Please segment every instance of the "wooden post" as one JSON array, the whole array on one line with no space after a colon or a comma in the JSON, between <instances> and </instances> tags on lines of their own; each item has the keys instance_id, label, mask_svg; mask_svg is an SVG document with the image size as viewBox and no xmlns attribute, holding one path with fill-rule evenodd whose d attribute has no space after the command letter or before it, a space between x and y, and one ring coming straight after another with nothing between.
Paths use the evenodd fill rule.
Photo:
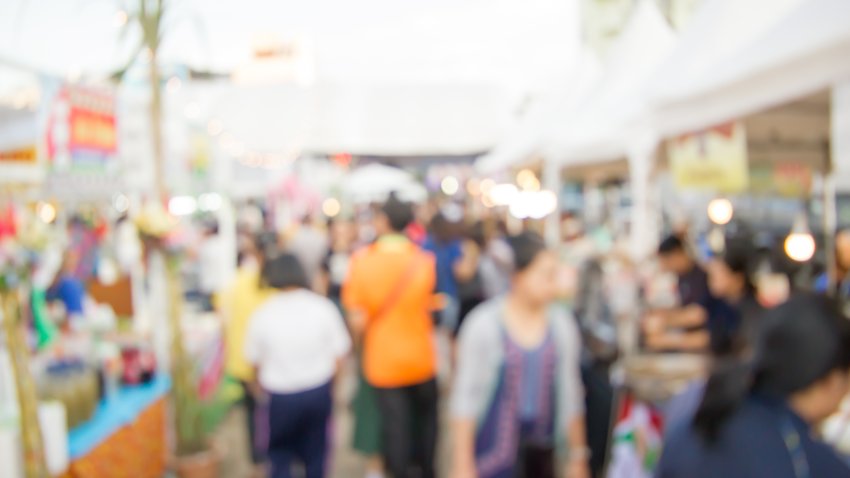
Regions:
<instances>
[{"instance_id":1,"label":"wooden post","mask_svg":"<svg viewBox=\"0 0 850 478\"><path fill-rule=\"evenodd\" d=\"M20 413L20 425L25 477L30 478L50 478L47 468L38 413L38 399L34 382L30 372L29 363L29 352L21 316L19 293L16 289L0 291L0 306L2 306L2 323L5 334L14 376Z\"/></svg>"}]
</instances>

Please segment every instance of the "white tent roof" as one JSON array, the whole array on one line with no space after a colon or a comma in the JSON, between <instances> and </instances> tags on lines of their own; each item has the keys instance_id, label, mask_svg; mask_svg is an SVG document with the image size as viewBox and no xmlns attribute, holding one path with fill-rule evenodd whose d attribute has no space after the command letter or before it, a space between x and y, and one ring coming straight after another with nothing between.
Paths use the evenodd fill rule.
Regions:
<instances>
[{"instance_id":1,"label":"white tent roof","mask_svg":"<svg viewBox=\"0 0 850 478\"><path fill-rule=\"evenodd\" d=\"M222 92L211 109L210 116L219 119L227 131L241 141L248 150L267 152L281 151L331 153L339 152L392 156L417 155L472 154L485 151L494 145L509 120L509 111L504 98L496 88L471 85L390 85L378 86L331 84L320 84L312 87L274 86L229 89Z\"/></svg>"},{"instance_id":2,"label":"white tent roof","mask_svg":"<svg viewBox=\"0 0 850 478\"><path fill-rule=\"evenodd\" d=\"M504 131L503 119L512 115L518 101L530 91L538 91L550 77L566 76L579 44L578 0L435 0L400 2L396 0L310 0L244 0L237 2L186 0L172 3L173 20L162 45L161 58L163 65L189 65L195 68L227 72L249 64L257 35L269 35L298 45L305 55L306 85L329 96L310 94L309 102L322 131L314 129L316 149L364 151L373 154L449 154L478 152L492 148ZM6 0L0 3L0 60L9 59L62 76L86 73L102 74L118 69L129 56L134 33L124 42L118 41L120 28L115 21L119 5L113 2L92 2L84 7L65 0ZM272 110L261 103L250 113L262 119L288 114L286 109ZM273 142L282 132L273 132L274 136L261 138L260 142ZM7 86L4 78L0 77L0 92Z\"/></svg>"},{"instance_id":3,"label":"white tent roof","mask_svg":"<svg viewBox=\"0 0 850 478\"><path fill-rule=\"evenodd\" d=\"M646 93L650 85L649 81L653 72L674 47L677 37L653 1L642 1L638 5L622 34L613 46L605 74L596 91L582 105L579 113L571 115L567 122L557 121L555 131L544 141L543 152L545 157L563 164L608 159L623 155L625 151L629 124L647 109Z\"/></svg>"},{"instance_id":4,"label":"white tent roof","mask_svg":"<svg viewBox=\"0 0 850 478\"><path fill-rule=\"evenodd\" d=\"M850 80L850 2L843 0L751 0L744 2L733 0L717 0L709 4L699 19L701 29L722 32L716 37L723 38L727 32L723 27L744 15L755 23L739 26L743 43L718 54L715 43L702 41L703 49L688 53L684 43L670 61L671 66L679 58L686 56L710 58L697 73L666 83L661 81L655 91L655 99L659 106L656 115L656 125L662 135L673 135L707 127L783 103L829 87L843 80ZM745 6L749 8L756 4L763 4L764 9L757 6L747 12L736 10ZM753 28L759 35L754 38L748 28ZM718 14L723 6L726 16ZM784 14L777 18L777 11Z\"/></svg>"},{"instance_id":5,"label":"white tent roof","mask_svg":"<svg viewBox=\"0 0 850 478\"><path fill-rule=\"evenodd\" d=\"M522 162L531 159L538 150L548 131L552 129L552 119L574 114L578 108L597 85L601 72L601 67L597 57L593 52L586 49L575 66L571 78L558 81L552 88L533 100L527 112L497 144L492 150L478 160L475 165L479 172L487 174L517 166Z\"/></svg>"},{"instance_id":6,"label":"white tent roof","mask_svg":"<svg viewBox=\"0 0 850 478\"><path fill-rule=\"evenodd\" d=\"M750 44L803 0L706 0L694 14L693 18L681 33L679 41L675 49L653 75L654 86L651 92L655 97L672 99L686 96L690 93L695 82L718 75L718 62L725 60L745 46Z\"/></svg>"}]
</instances>

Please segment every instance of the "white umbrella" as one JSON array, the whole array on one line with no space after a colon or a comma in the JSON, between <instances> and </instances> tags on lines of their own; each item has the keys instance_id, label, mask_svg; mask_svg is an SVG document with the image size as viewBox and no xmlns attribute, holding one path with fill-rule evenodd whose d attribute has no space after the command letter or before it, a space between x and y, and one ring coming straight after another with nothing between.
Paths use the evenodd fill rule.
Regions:
<instances>
[{"instance_id":1,"label":"white umbrella","mask_svg":"<svg viewBox=\"0 0 850 478\"><path fill-rule=\"evenodd\" d=\"M373 202L385 200L392 192L396 193L399 198L406 201L419 202L427 200L427 191L422 184L418 183L411 174L401 169L379 164L372 164L357 169L344 180L342 189L344 198L357 203Z\"/></svg>"}]
</instances>

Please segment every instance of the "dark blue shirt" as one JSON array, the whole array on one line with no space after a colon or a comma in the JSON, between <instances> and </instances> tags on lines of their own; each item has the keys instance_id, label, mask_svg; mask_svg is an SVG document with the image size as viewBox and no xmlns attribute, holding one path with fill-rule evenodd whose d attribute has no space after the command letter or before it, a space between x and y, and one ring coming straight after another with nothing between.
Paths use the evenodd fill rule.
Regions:
<instances>
[{"instance_id":1,"label":"dark blue shirt","mask_svg":"<svg viewBox=\"0 0 850 478\"><path fill-rule=\"evenodd\" d=\"M762 310L755 297L749 294L737 304L733 304L712 295L708 283L708 277L705 271L696 264L692 270L679 277L678 290L682 306L697 305L705 310L708 319L704 326L710 334L711 350L719 354L726 353L737 340L752 332L751 328Z\"/></svg>"},{"instance_id":2,"label":"dark blue shirt","mask_svg":"<svg viewBox=\"0 0 850 478\"><path fill-rule=\"evenodd\" d=\"M804 478L797 475L791 457L793 453L804 456L810 471L807 478L839 478L850 477L850 466L829 446L813 437L808 425L782 401L752 395L730 418L722 427L717 442L710 445L694 430L690 419L672 425L657 471L657 478ZM799 439L800 445L789 450L784 441L787 431L783 431L783 426L790 428Z\"/></svg>"},{"instance_id":3,"label":"dark blue shirt","mask_svg":"<svg viewBox=\"0 0 850 478\"><path fill-rule=\"evenodd\" d=\"M459 297L458 284L454 272L454 266L462 257L462 251L461 242L456 240L445 243L440 242L429 236L424 243L423 248L428 251L433 253L436 259L437 291L445 294L455 299Z\"/></svg>"},{"instance_id":4,"label":"dark blue shirt","mask_svg":"<svg viewBox=\"0 0 850 478\"><path fill-rule=\"evenodd\" d=\"M693 269L678 277L678 293L681 306L695 305L699 305L706 308L713 299L708 284L708 280L707 273L698 265L694 264Z\"/></svg>"}]
</instances>

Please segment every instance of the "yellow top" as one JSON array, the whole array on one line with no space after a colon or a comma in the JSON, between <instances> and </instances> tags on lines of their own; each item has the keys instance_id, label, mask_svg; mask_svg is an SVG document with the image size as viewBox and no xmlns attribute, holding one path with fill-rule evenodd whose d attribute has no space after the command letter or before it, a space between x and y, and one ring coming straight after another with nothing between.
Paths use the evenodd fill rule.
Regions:
<instances>
[{"instance_id":1,"label":"yellow top","mask_svg":"<svg viewBox=\"0 0 850 478\"><path fill-rule=\"evenodd\" d=\"M235 279L231 285L219 295L220 310L224 317L225 321L226 360L225 369L230 376L243 381L250 381L253 377L253 366L245 359L244 348L249 322L253 314L271 294L271 290L266 290L260 287L259 278L259 272L257 267L243 267L237 270Z\"/></svg>"}]
</instances>

